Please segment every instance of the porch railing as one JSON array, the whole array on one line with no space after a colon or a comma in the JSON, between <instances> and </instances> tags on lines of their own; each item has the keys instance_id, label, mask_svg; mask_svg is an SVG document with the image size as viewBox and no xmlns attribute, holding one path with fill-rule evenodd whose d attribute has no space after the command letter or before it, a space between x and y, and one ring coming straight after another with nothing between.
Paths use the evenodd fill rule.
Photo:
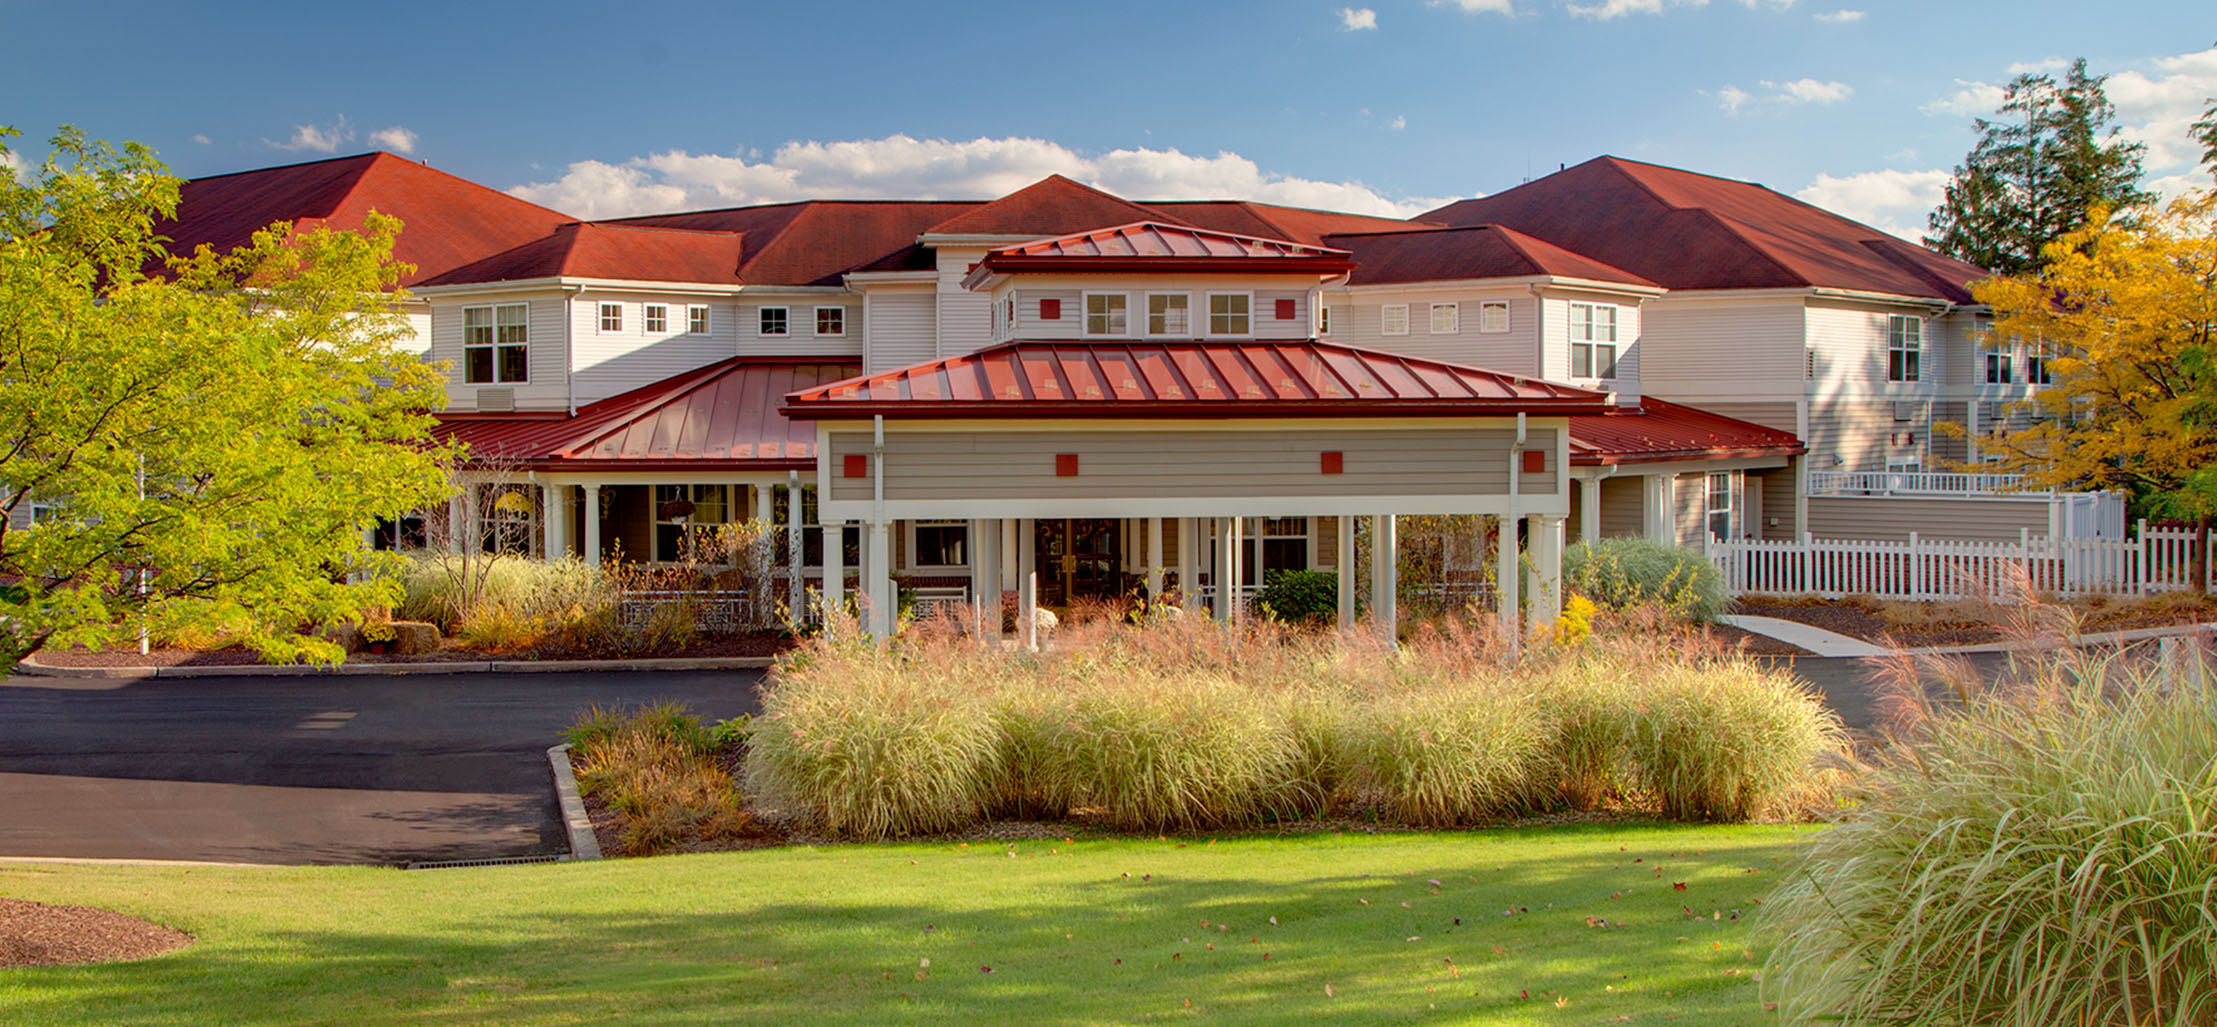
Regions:
<instances>
[{"instance_id":1,"label":"porch railing","mask_svg":"<svg viewBox=\"0 0 2217 1027\"><path fill-rule=\"evenodd\" d=\"M1809 476L1811 494L1848 494L1877 495L1894 494L1973 495L2001 493L2025 495L2043 495L2051 493L2017 491L2023 480L2021 475L2003 474L1883 471L1841 472L1837 471L1812 471Z\"/></svg>"}]
</instances>

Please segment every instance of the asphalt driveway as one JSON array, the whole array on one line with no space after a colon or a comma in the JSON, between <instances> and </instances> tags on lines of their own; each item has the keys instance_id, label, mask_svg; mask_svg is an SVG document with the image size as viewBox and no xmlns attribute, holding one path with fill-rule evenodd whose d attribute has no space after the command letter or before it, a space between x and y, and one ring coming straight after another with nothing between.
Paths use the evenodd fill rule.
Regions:
<instances>
[{"instance_id":1,"label":"asphalt driveway","mask_svg":"<svg viewBox=\"0 0 2217 1027\"><path fill-rule=\"evenodd\" d=\"M739 671L92 680L16 677L0 681L0 856L169 859L275 863L386 863L565 852L544 754L582 708L676 699L712 721L753 710L760 671Z\"/></svg>"}]
</instances>

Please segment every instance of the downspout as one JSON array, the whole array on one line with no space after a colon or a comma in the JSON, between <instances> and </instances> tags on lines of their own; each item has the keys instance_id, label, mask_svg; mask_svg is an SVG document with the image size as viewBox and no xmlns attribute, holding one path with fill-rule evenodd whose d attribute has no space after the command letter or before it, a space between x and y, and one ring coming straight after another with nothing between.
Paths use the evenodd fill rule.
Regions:
<instances>
[{"instance_id":1,"label":"downspout","mask_svg":"<svg viewBox=\"0 0 2217 1027\"><path fill-rule=\"evenodd\" d=\"M1311 314L1311 338L1317 336L1322 306L1322 293L1328 288L1338 288L1344 286L1351 279L1352 271L1321 279L1309 292L1309 307Z\"/></svg>"},{"instance_id":2,"label":"downspout","mask_svg":"<svg viewBox=\"0 0 2217 1027\"><path fill-rule=\"evenodd\" d=\"M882 626L875 640L881 646L889 642L898 613L896 593L890 589L891 567L882 565L891 563L890 540L884 518L884 418L882 414L873 415L873 450L871 464L873 483L872 537L869 547L872 620Z\"/></svg>"},{"instance_id":3,"label":"downspout","mask_svg":"<svg viewBox=\"0 0 2217 1027\"><path fill-rule=\"evenodd\" d=\"M574 343L576 312L572 306L577 296L582 294L583 285L565 287L570 299L565 302L564 334L565 338L565 388L569 416L575 417L577 408L574 386L575 362Z\"/></svg>"}]
</instances>

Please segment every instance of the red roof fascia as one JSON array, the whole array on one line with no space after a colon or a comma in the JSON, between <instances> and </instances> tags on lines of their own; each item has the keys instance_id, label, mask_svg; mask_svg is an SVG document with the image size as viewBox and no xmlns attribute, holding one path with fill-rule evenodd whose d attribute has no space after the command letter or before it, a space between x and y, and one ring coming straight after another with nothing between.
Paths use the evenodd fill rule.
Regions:
<instances>
[{"instance_id":1,"label":"red roof fascia","mask_svg":"<svg viewBox=\"0 0 2217 1027\"><path fill-rule=\"evenodd\" d=\"M1638 408L1625 407L1604 414L1573 416L1570 426L1571 461L1574 465L1593 466L1700 459L1728 459L1801 455L1807 448L1793 433L1662 400L1644 398Z\"/></svg>"},{"instance_id":2,"label":"red roof fascia","mask_svg":"<svg viewBox=\"0 0 2217 1027\"><path fill-rule=\"evenodd\" d=\"M1336 274L1348 272L1355 266L1353 259L1345 256L1211 257L1113 256L989 255L978 267L990 272L1087 273L1132 271L1154 273L1238 273L1255 272Z\"/></svg>"}]
</instances>

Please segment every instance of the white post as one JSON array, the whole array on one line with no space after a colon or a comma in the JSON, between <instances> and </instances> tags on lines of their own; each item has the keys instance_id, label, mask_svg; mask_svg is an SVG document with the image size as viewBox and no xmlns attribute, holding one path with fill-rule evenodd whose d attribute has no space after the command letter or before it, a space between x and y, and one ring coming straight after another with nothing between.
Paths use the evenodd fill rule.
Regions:
<instances>
[{"instance_id":1,"label":"white post","mask_svg":"<svg viewBox=\"0 0 2217 1027\"><path fill-rule=\"evenodd\" d=\"M1642 478L1645 533L1650 541L1666 545L1676 544L1675 511L1671 508L1673 495L1673 476L1653 473Z\"/></svg>"},{"instance_id":2,"label":"white post","mask_svg":"<svg viewBox=\"0 0 2217 1027\"><path fill-rule=\"evenodd\" d=\"M789 581L788 608L796 623L805 623L808 617L805 601L803 576L804 556L804 526L802 520L802 494L797 471L789 471L787 485L788 565Z\"/></svg>"},{"instance_id":3,"label":"white post","mask_svg":"<svg viewBox=\"0 0 2217 1027\"><path fill-rule=\"evenodd\" d=\"M1027 543L1036 537L1035 519L1025 518L1018 521L1017 578L1018 608L1016 613L1018 637L1023 648L1030 651L1038 650L1037 623L1037 585L1036 546Z\"/></svg>"},{"instance_id":4,"label":"white post","mask_svg":"<svg viewBox=\"0 0 2217 1027\"><path fill-rule=\"evenodd\" d=\"M1913 531L1908 536L1908 587L1911 600L1920 600L1924 598L1920 555L1919 550L1920 533Z\"/></svg>"},{"instance_id":5,"label":"white post","mask_svg":"<svg viewBox=\"0 0 2217 1027\"><path fill-rule=\"evenodd\" d=\"M971 519L968 527L971 603L971 619L981 639L994 637L998 632L999 591L996 587L999 574L993 564L999 553L1000 531L998 521L990 519ZM981 543L990 534L995 544L989 547ZM989 592L992 602L988 603Z\"/></svg>"},{"instance_id":6,"label":"white post","mask_svg":"<svg viewBox=\"0 0 2217 1027\"><path fill-rule=\"evenodd\" d=\"M447 512L448 528L448 549L455 553L466 552L465 543L469 535L468 518L466 507L467 497L474 485L463 481L456 494L449 499Z\"/></svg>"},{"instance_id":7,"label":"white post","mask_svg":"<svg viewBox=\"0 0 2217 1027\"><path fill-rule=\"evenodd\" d=\"M1600 495L1602 478L1598 475L1580 479L1581 519L1580 541L1590 544L1597 543L1600 538Z\"/></svg>"},{"instance_id":8,"label":"white post","mask_svg":"<svg viewBox=\"0 0 2217 1027\"><path fill-rule=\"evenodd\" d=\"M846 572L843 539L845 527L843 522L821 524L822 547L820 592L825 618L845 615L845 582Z\"/></svg>"},{"instance_id":9,"label":"white post","mask_svg":"<svg viewBox=\"0 0 2217 1027\"><path fill-rule=\"evenodd\" d=\"M872 636L880 642L889 640L893 635L897 618L897 596L892 584L889 525L882 520L869 524L866 542L866 581L861 591L867 596L870 608L868 622Z\"/></svg>"},{"instance_id":10,"label":"white post","mask_svg":"<svg viewBox=\"0 0 2217 1027\"><path fill-rule=\"evenodd\" d=\"M1247 572L1246 535L1247 526L1243 517L1228 518L1230 569L1226 593L1229 597L1229 621L1236 624L1244 622L1246 617L1244 602L1244 580Z\"/></svg>"},{"instance_id":11,"label":"white post","mask_svg":"<svg viewBox=\"0 0 2217 1027\"><path fill-rule=\"evenodd\" d=\"M1232 527L1230 518L1214 518L1212 523L1215 548L1211 572L1212 583L1215 593L1215 599L1210 615L1221 621L1230 621L1230 577L1233 572L1232 559Z\"/></svg>"},{"instance_id":12,"label":"white post","mask_svg":"<svg viewBox=\"0 0 2217 1027\"><path fill-rule=\"evenodd\" d=\"M600 514L600 485L596 483L587 483L581 486L582 504L584 560L588 566L598 567L602 561L602 520Z\"/></svg>"},{"instance_id":13,"label":"white post","mask_svg":"<svg viewBox=\"0 0 2217 1027\"><path fill-rule=\"evenodd\" d=\"M2131 553L2137 560L2134 580L2134 595L2146 595L2148 591L2149 574L2148 569L2149 562L2148 557L2147 520L2143 518L2138 521L2138 530L2135 543L2131 548Z\"/></svg>"},{"instance_id":14,"label":"white post","mask_svg":"<svg viewBox=\"0 0 2217 1027\"><path fill-rule=\"evenodd\" d=\"M1357 569L1354 516L1342 515L1336 518L1337 559L1338 569L1337 579L1338 623L1342 630L1351 627L1356 619L1356 601L1355 574Z\"/></svg>"},{"instance_id":15,"label":"white post","mask_svg":"<svg viewBox=\"0 0 2217 1027\"><path fill-rule=\"evenodd\" d=\"M1004 591L1014 591L1017 587L1019 575L1019 547L1030 544L1030 539L1020 535L1022 521L1005 518L999 521L1001 555L996 565L1000 575L999 590Z\"/></svg>"},{"instance_id":16,"label":"white post","mask_svg":"<svg viewBox=\"0 0 2217 1027\"><path fill-rule=\"evenodd\" d=\"M1498 518L1499 524L1497 546L1497 616L1499 625L1505 636L1512 640L1520 637L1519 602L1519 579L1521 571L1517 519L1505 516Z\"/></svg>"},{"instance_id":17,"label":"white post","mask_svg":"<svg viewBox=\"0 0 2217 1027\"><path fill-rule=\"evenodd\" d=\"M543 548L544 559L551 561L562 559L567 553L568 534L566 530L568 487L556 485L541 485Z\"/></svg>"},{"instance_id":18,"label":"white post","mask_svg":"<svg viewBox=\"0 0 2217 1027\"><path fill-rule=\"evenodd\" d=\"M1142 569L1145 576L1145 588L1150 604L1160 603L1163 587L1163 519L1159 517L1148 517L1144 523L1144 564Z\"/></svg>"},{"instance_id":19,"label":"white post","mask_svg":"<svg viewBox=\"0 0 2217 1027\"><path fill-rule=\"evenodd\" d=\"M1374 627L1389 646L1397 644L1397 521L1394 515L1372 516L1372 527L1371 610Z\"/></svg>"},{"instance_id":20,"label":"white post","mask_svg":"<svg viewBox=\"0 0 2217 1027\"><path fill-rule=\"evenodd\" d=\"M479 488L474 482L466 486L463 503L463 530L460 534L464 552L478 553L483 547L484 532Z\"/></svg>"},{"instance_id":21,"label":"white post","mask_svg":"<svg viewBox=\"0 0 2217 1027\"><path fill-rule=\"evenodd\" d=\"M1176 521L1178 557L1177 579L1182 607L1189 612L1198 612L1199 593L1197 572L1199 543L1196 518L1178 517Z\"/></svg>"},{"instance_id":22,"label":"white post","mask_svg":"<svg viewBox=\"0 0 2217 1027\"><path fill-rule=\"evenodd\" d=\"M1566 526L1562 517L1550 515L1537 515L1533 521L1532 554L1533 558L1532 587L1532 624L1535 630L1542 625L1550 625L1560 617L1562 608L1561 568Z\"/></svg>"}]
</instances>

